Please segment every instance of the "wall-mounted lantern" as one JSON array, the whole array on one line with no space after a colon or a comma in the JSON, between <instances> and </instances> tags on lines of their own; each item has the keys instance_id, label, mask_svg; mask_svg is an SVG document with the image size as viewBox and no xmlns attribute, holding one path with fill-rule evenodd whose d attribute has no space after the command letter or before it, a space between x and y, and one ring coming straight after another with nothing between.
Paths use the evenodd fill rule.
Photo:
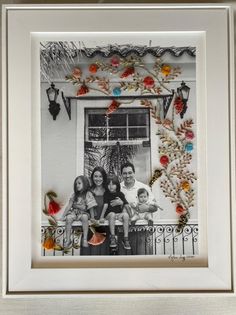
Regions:
<instances>
[{"instance_id":1,"label":"wall-mounted lantern","mask_svg":"<svg viewBox=\"0 0 236 315\"><path fill-rule=\"evenodd\" d=\"M56 120L56 118L60 111L60 103L59 105L56 101L59 94L59 89L55 88L55 86L53 82L50 87L46 90L46 92L48 99L49 103L49 107L48 109L50 113L53 117L53 120Z\"/></svg>"},{"instance_id":2,"label":"wall-mounted lantern","mask_svg":"<svg viewBox=\"0 0 236 315\"><path fill-rule=\"evenodd\" d=\"M183 104L183 108L181 112L180 113L180 117L183 118L185 113L186 113L187 108L187 104L189 97L190 88L186 85L184 81L182 81L181 86L182 87L177 88L177 92L178 96L182 99Z\"/></svg>"}]
</instances>

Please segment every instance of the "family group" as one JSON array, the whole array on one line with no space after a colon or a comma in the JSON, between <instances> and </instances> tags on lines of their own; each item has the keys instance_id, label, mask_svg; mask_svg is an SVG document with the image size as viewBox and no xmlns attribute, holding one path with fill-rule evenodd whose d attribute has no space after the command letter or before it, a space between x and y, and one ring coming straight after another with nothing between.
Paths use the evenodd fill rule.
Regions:
<instances>
[{"instance_id":1,"label":"family group","mask_svg":"<svg viewBox=\"0 0 236 315\"><path fill-rule=\"evenodd\" d=\"M135 177L135 168L132 163L128 162L121 166L122 181L120 183L118 177L114 174L106 174L105 170L99 166L95 167L91 175L90 181L86 176L78 176L74 182L74 191L66 207L62 217L65 222L65 228L66 238L64 247L69 248L72 244L71 236L72 232L72 223L76 220L81 220L83 232L82 247L89 247L87 239L89 226L89 221L92 223L104 223L105 219L109 222L110 238L110 248L117 247L117 239L115 233L115 223L118 219L123 225L124 237L122 242L125 249L131 249L128 235L129 233L129 224L135 224L136 220L146 219L149 225L153 225L153 212L157 211L158 206L149 186L137 181Z\"/></svg>"}]
</instances>

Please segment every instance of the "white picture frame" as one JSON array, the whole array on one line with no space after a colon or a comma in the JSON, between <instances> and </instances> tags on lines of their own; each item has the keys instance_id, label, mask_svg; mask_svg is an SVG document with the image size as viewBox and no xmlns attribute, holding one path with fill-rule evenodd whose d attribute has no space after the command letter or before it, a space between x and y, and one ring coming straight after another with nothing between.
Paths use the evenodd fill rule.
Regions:
<instances>
[{"instance_id":1,"label":"white picture frame","mask_svg":"<svg viewBox=\"0 0 236 315\"><path fill-rule=\"evenodd\" d=\"M106 5L26 6L5 5L3 9L3 151L3 264L4 271L3 284L3 295L7 296L60 294L136 292L164 293L183 292L215 292L234 293L233 283L232 224L234 219L233 210L235 206L235 150L233 64L233 20L230 5L188 5L184 6L164 5ZM77 32L78 26L81 32L110 32L200 32L205 44L202 69L204 85L199 83L202 92L198 94L198 104L202 111L198 117L205 119L206 145L201 141L207 167L203 169L206 186L202 184L198 191L204 195L207 208L207 220L200 221L205 232L202 241L207 242L207 250L199 260L201 265L197 266L190 260L180 260L157 266L155 258L149 258L131 259L131 263L117 259L114 263L102 257L95 260L68 261L68 268L58 262L54 267L49 267L50 261L35 263L32 244L35 239L34 228L41 214L32 214L33 203L38 210L40 197L36 194L40 181L39 172L34 169L40 169L39 149L33 141L39 132L38 120L40 116L39 101L39 79L32 69L37 68L39 61L31 51L36 39L46 32L49 37L55 38L63 33ZM132 22L133 17L141 21L138 29ZM121 14L126 15L124 22L120 25ZM111 17L114 25L108 24ZM117 268L120 262L123 268Z\"/></svg>"}]
</instances>

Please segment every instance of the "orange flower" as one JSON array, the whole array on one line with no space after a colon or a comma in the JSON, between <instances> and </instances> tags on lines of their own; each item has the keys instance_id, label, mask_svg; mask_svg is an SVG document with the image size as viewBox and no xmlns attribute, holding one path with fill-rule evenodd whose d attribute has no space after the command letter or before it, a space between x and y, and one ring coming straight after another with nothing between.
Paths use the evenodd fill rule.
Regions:
<instances>
[{"instance_id":1,"label":"orange flower","mask_svg":"<svg viewBox=\"0 0 236 315\"><path fill-rule=\"evenodd\" d=\"M190 185L188 181L185 181L181 183L181 187L185 192L189 191L190 187Z\"/></svg>"},{"instance_id":2,"label":"orange flower","mask_svg":"<svg viewBox=\"0 0 236 315\"><path fill-rule=\"evenodd\" d=\"M171 66L167 65L163 64L165 65L162 65L161 70L161 72L164 76L168 76L171 72Z\"/></svg>"},{"instance_id":3,"label":"orange flower","mask_svg":"<svg viewBox=\"0 0 236 315\"><path fill-rule=\"evenodd\" d=\"M72 74L74 78L79 79L81 77L82 73L82 71L78 68L74 68Z\"/></svg>"},{"instance_id":4,"label":"orange flower","mask_svg":"<svg viewBox=\"0 0 236 315\"><path fill-rule=\"evenodd\" d=\"M52 237L50 236L48 237L47 237L43 244L43 247L48 250L53 249L55 245L55 243Z\"/></svg>"},{"instance_id":5,"label":"orange flower","mask_svg":"<svg viewBox=\"0 0 236 315\"><path fill-rule=\"evenodd\" d=\"M89 67L89 71L92 73L96 73L98 69L98 66L95 64L91 64Z\"/></svg>"}]
</instances>

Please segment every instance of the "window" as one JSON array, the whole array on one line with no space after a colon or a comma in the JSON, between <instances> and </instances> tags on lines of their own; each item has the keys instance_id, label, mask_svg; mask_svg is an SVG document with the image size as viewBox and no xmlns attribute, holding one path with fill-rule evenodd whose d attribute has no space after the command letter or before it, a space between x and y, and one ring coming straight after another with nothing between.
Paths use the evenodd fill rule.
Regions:
<instances>
[{"instance_id":1,"label":"window","mask_svg":"<svg viewBox=\"0 0 236 315\"><path fill-rule=\"evenodd\" d=\"M136 142L149 141L149 129L150 125L149 110L147 109L134 108L130 109L126 108L119 109L107 117L105 113L106 109L105 108L101 109L85 109L86 113L85 112L87 130L86 131L86 141L96 141L98 145L99 142L126 141Z\"/></svg>"}]
</instances>

